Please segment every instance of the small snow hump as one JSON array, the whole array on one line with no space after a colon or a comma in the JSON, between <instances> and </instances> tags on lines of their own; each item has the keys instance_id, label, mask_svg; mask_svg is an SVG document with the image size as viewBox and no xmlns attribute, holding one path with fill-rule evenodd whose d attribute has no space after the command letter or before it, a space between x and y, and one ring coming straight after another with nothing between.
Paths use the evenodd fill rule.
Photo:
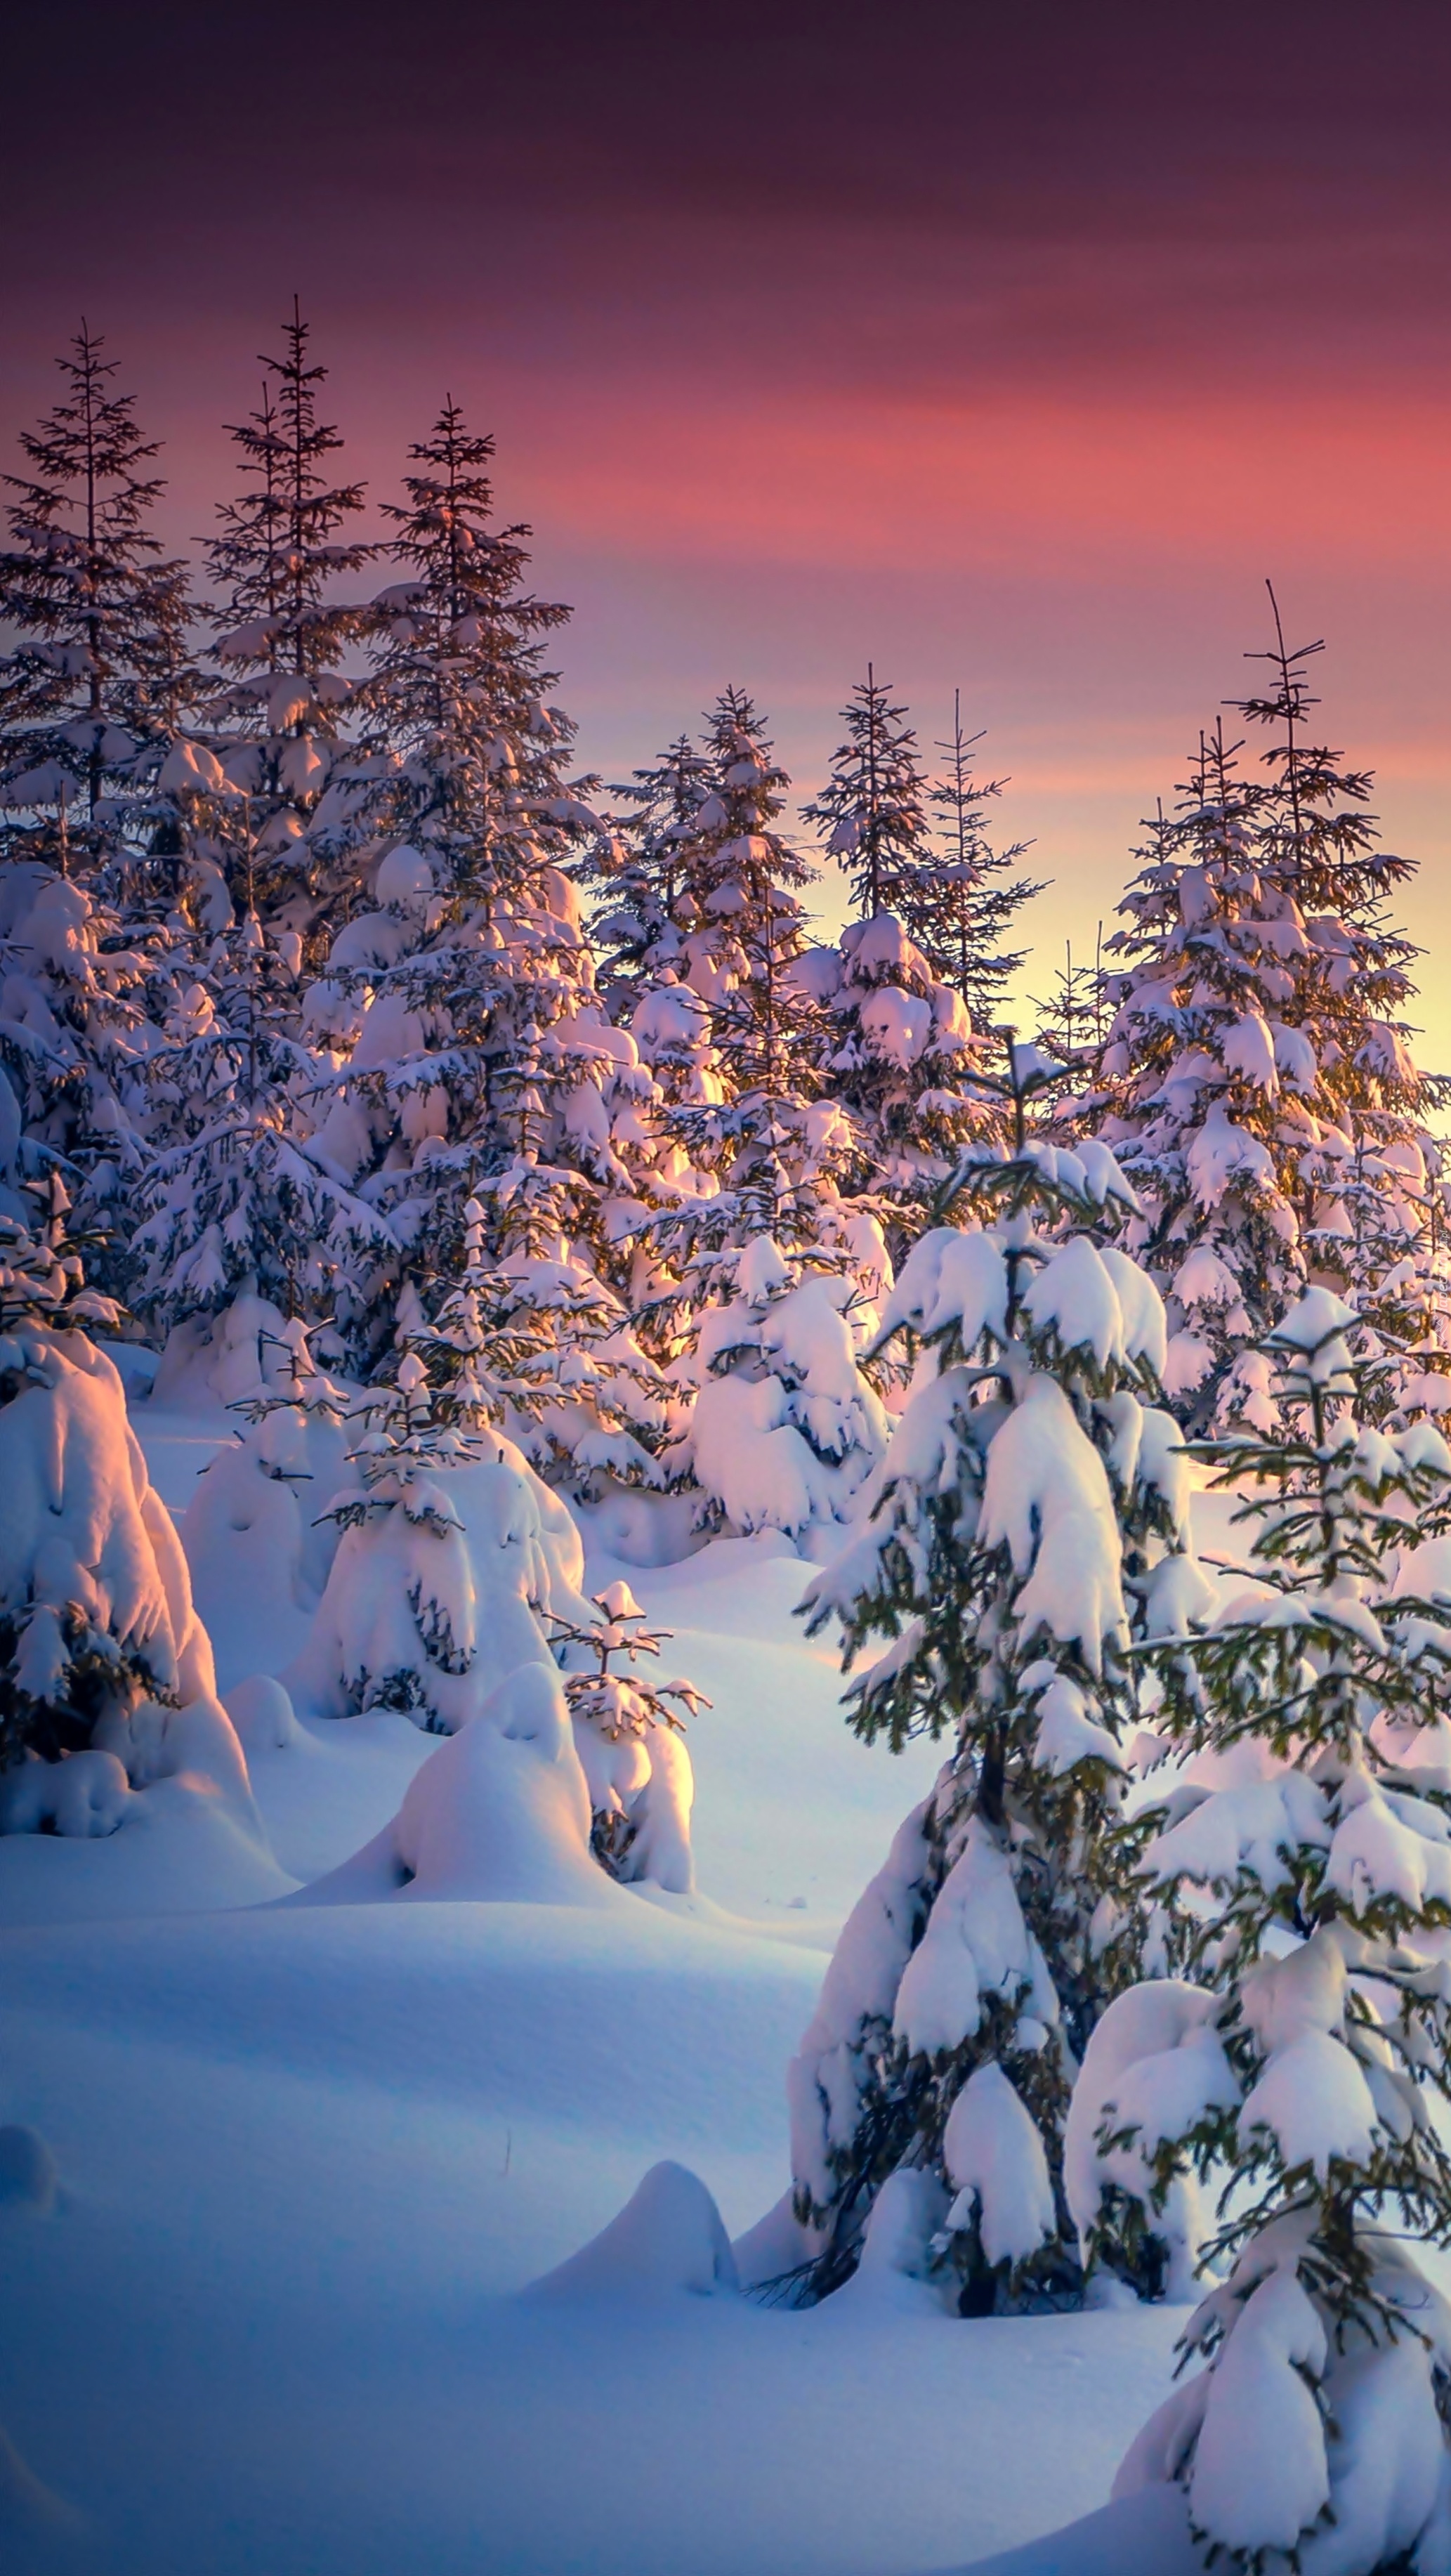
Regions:
<instances>
[{"instance_id":1,"label":"small snow hump","mask_svg":"<svg viewBox=\"0 0 1451 2576\"><path fill-rule=\"evenodd\" d=\"M24 2207L46 2216L55 2208L58 2190L58 2172L52 2152L42 2137L31 2127L17 2124L0 2125L0 2209Z\"/></svg>"},{"instance_id":2,"label":"small snow hump","mask_svg":"<svg viewBox=\"0 0 1451 2576\"><path fill-rule=\"evenodd\" d=\"M707 2297L736 2293L739 2284L730 2243L712 2193L694 2173L675 2162L663 2161L650 2169L625 2207L590 2243L528 2288L525 2296L634 2303L684 2295Z\"/></svg>"},{"instance_id":3,"label":"small snow hump","mask_svg":"<svg viewBox=\"0 0 1451 2576\"><path fill-rule=\"evenodd\" d=\"M288 1692L274 1676L258 1673L238 1682L224 1695L223 1703L250 1764L264 1754L289 1748L300 1740L302 1733Z\"/></svg>"}]
</instances>

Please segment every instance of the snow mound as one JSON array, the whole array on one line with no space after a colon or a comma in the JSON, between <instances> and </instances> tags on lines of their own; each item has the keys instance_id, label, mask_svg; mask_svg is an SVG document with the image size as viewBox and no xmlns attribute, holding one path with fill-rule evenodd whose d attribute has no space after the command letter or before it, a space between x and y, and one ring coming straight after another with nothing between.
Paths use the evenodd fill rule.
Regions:
<instances>
[{"instance_id":1,"label":"snow mound","mask_svg":"<svg viewBox=\"0 0 1451 2576\"><path fill-rule=\"evenodd\" d=\"M686 2295L708 2298L737 2292L738 2280L730 2243L713 2195L694 2173L678 2163L663 2160L650 2169L623 2210L587 2245L529 2288L528 2297L635 2302Z\"/></svg>"},{"instance_id":2,"label":"snow mound","mask_svg":"<svg viewBox=\"0 0 1451 2576\"><path fill-rule=\"evenodd\" d=\"M0 2208L26 2208L47 2216L55 2206L58 2188L58 2175L54 2157L44 2139L32 2128L18 2124L0 2125Z\"/></svg>"},{"instance_id":3,"label":"snow mound","mask_svg":"<svg viewBox=\"0 0 1451 2576\"><path fill-rule=\"evenodd\" d=\"M255 1673L232 1687L225 1695L223 1703L250 1765L260 1756L290 1748L301 1740L301 1732L287 1690L275 1677L264 1673Z\"/></svg>"},{"instance_id":4,"label":"snow mound","mask_svg":"<svg viewBox=\"0 0 1451 2576\"><path fill-rule=\"evenodd\" d=\"M559 1676L551 1665L528 1661L497 1686L471 1721L441 1744L414 1776L395 1819L348 1861L290 1900L297 1904L355 1904L395 1899L605 1906L630 1901L590 1856L590 1800Z\"/></svg>"}]
</instances>

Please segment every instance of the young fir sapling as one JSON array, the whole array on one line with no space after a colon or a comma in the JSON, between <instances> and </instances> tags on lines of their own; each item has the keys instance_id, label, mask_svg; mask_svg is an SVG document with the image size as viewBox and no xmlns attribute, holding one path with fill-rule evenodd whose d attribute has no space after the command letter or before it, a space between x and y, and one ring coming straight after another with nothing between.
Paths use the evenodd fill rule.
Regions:
<instances>
[{"instance_id":1,"label":"young fir sapling","mask_svg":"<svg viewBox=\"0 0 1451 2576\"><path fill-rule=\"evenodd\" d=\"M650 1628L626 1581L616 1581L592 1597L595 1615L587 1626L559 1616L551 1621L555 1647L594 1657L593 1668L569 1670L563 1685L593 1806L592 1850L611 1875L626 1882L650 1878L671 1892L689 1893L693 1885L688 1825L694 1783L684 1741L686 1717L713 1704L695 1684L680 1678L658 1683L635 1669L641 1656L656 1657L671 1631Z\"/></svg>"}]
</instances>

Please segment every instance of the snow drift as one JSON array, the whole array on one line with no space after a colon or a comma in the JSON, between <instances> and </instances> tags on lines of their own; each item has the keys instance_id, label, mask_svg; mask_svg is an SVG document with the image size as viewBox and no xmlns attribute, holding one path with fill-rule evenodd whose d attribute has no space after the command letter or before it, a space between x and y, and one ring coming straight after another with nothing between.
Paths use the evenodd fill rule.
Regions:
<instances>
[{"instance_id":1,"label":"snow drift","mask_svg":"<svg viewBox=\"0 0 1451 2576\"><path fill-rule=\"evenodd\" d=\"M354 1857L289 1900L295 1904L355 1904L407 1898L601 1906L627 1901L590 1855L590 1800L559 1676L551 1664L531 1660L498 1685L470 1721L442 1743L411 1781L397 1816Z\"/></svg>"}]
</instances>

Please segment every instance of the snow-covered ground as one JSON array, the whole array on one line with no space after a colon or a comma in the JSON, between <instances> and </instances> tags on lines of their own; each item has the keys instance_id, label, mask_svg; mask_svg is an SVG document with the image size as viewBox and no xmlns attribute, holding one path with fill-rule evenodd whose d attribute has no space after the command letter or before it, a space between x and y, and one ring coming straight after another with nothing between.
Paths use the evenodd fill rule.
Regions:
<instances>
[{"instance_id":1,"label":"snow-covered ground","mask_svg":"<svg viewBox=\"0 0 1451 2576\"><path fill-rule=\"evenodd\" d=\"M964 2323L928 2311L915 2284L865 2281L813 2314L764 2309L732 2297L519 2294L605 2225L662 2158L699 2173L735 2233L764 2213L786 2183L784 2064L810 2013L833 1931L935 1766L930 1747L897 1760L855 1744L840 1718L836 1667L790 1616L810 1568L762 1543L736 1543L631 1579L650 1616L676 1633L663 1658L711 1694L693 1725L698 1899L624 1893L603 1907L454 1903L297 1906L19 1929L0 1934L0 2121L35 2129L54 2156L59 2191L0 2173L0 2563L8 2571L94 2567L111 2575L442 2576L911 2576L1007 2550L1103 2504L1117 2459L1166 2387L1174 2310ZM305 1729L302 1742L253 1759L254 1788L284 1871L310 1879L343 1860L395 1813L407 1779L436 1744L398 1716ZM187 1417L146 1421L152 1476L179 1509L216 1433ZM243 1596L228 1651L275 1669L296 1649L291 1621ZM1144 2569L1178 2563L1146 2529L1134 2551ZM87 1859L86 1848L48 1844L54 1864ZM1101 2565L1124 2565L1118 2525Z\"/></svg>"}]
</instances>

